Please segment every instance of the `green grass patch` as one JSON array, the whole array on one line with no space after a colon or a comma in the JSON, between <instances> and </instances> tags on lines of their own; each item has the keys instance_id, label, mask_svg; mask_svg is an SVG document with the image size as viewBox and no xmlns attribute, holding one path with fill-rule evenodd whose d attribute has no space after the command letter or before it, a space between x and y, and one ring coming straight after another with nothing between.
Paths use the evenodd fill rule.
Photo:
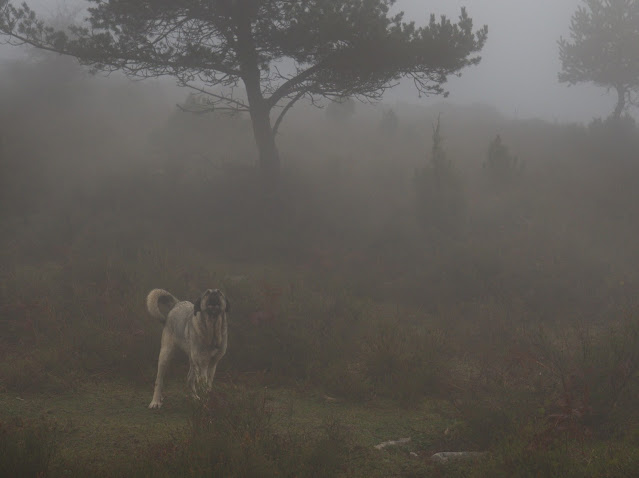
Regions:
<instances>
[{"instance_id":1,"label":"green grass patch","mask_svg":"<svg viewBox=\"0 0 639 478\"><path fill-rule=\"evenodd\" d=\"M52 476L112 476L116 472L122 476L170 476L169 471L182 475L199 476L200 467L210 466L219 471L211 476L249 476L275 476L276 472L289 476L336 476L386 476L407 468L417 470L430 467L427 461L409 456L410 451L423 453L442 441L445 429L452 423L434 402L410 410L396 407L392 402L373 401L363 405L328 400L322 393L288 388L269 389L259 386L242 386L218 382L211 406L203 410L198 408L185 393L186 387L180 382L168 383L164 407L159 412L146 409L152 390L152 383L145 387L132 387L126 384L105 381L84 385L74 392L55 395L30 394L21 396L5 393L0 396L0 423L19 423L26 417L46 417L47 423L54 424L56 449L49 467ZM410 436L412 442L395 450L374 450L374 444ZM261 456L252 455L256 446Z\"/></svg>"}]
</instances>

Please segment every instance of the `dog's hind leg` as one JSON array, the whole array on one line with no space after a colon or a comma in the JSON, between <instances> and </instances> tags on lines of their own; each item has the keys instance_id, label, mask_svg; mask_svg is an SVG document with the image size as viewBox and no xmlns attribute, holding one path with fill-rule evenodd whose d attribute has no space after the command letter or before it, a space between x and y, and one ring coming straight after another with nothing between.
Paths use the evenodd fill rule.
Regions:
<instances>
[{"instance_id":1,"label":"dog's hind leg","mask_svg":"<svg viewBox=\"0 0 639 478\"><path fill-rule=\"evenodd\" d=\"M167 366L172 354L175 345L172 335L165 330L162 335L161 346L158 362L158 368L153 397L151 402L148 407L150 409L158 409L161 407L163 399L162 391L164 382L164 378Z\"/></svg>"}]
</instances>

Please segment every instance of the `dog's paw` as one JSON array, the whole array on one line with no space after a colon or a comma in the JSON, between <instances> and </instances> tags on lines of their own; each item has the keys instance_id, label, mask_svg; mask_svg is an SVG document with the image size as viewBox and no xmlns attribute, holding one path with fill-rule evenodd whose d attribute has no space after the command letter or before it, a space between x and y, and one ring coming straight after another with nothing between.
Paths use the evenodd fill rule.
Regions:
<instances>
[{"instance_id":1,"label":"dog's paw","mask_svg":"<svg viewBox=\"0 0 639 478\"><path fill-rule=\"evenodd\" d=\"M151 409L157 409L161 408L163 402L154 400L149 404L148 408Z\"/></svg>"}]
</instances>

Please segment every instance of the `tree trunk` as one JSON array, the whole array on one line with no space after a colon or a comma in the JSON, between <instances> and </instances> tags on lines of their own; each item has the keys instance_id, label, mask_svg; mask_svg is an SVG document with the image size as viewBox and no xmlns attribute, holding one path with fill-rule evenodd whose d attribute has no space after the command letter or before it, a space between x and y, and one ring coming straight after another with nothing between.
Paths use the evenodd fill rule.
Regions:
<instances>
[{"instance_id":1,"label":"tree trunk","mask_svg":"<svg viewBox=\"0 0 639 478\"><path fill-rule=\"evenodd\" d=\"M261 95L256 104L256 100L252 101L250 99L251 95L249 94L250 113L255 141L257 146L259 157L259 167L262 178L268 187L274 187L279 180L280 170L280 157L276 145L270 118L270 112Z\"/></svg>"},{"instance_id":2,"label":"tree trunk","mask_svg":"<svg viewBox=\"0 0 639 478\"><path fill-rule=\"evenodd\" d=\"M617 120L620 119L621 115L625 109L626 93L626 89L621 86L617 86L616 88L618 96L617 104L613 113L613 118Z\"/></svg>"},{"instance_id":3,"label":"tree trunk","mask_svg":"<svg viewBox=\"0 0 639 478\"><path fill-rule=\"evenodd\" d=\"M275 190L279 181L280 169L280 159L275 142L273 129L270 118L270 108L262 93L258 54L253 36L250 16L243 6L236 12L238 45L237 47L240 58L242 77L246 90L254 136L259 155L259 166L264 186L270 190Z\"/></svg>"}]
</instances>

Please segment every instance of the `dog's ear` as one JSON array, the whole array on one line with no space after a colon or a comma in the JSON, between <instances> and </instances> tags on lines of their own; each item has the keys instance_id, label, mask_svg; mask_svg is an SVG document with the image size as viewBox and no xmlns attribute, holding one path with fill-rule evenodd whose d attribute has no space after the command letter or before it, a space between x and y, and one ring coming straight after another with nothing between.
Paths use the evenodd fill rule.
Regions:
<instances>
[{"instance_id":1,"label":"dog's ear","mask_svg":"<svg viewBox=\"0 0 639 478\"><path fill-rule=\"evenodd\" d=\"M201 304L203 297L204 294L198 296L198 298L193 301L194 306L194 310L193 312L195 316L198 312L201 312Z\"/></svg>"}]
</instances>

